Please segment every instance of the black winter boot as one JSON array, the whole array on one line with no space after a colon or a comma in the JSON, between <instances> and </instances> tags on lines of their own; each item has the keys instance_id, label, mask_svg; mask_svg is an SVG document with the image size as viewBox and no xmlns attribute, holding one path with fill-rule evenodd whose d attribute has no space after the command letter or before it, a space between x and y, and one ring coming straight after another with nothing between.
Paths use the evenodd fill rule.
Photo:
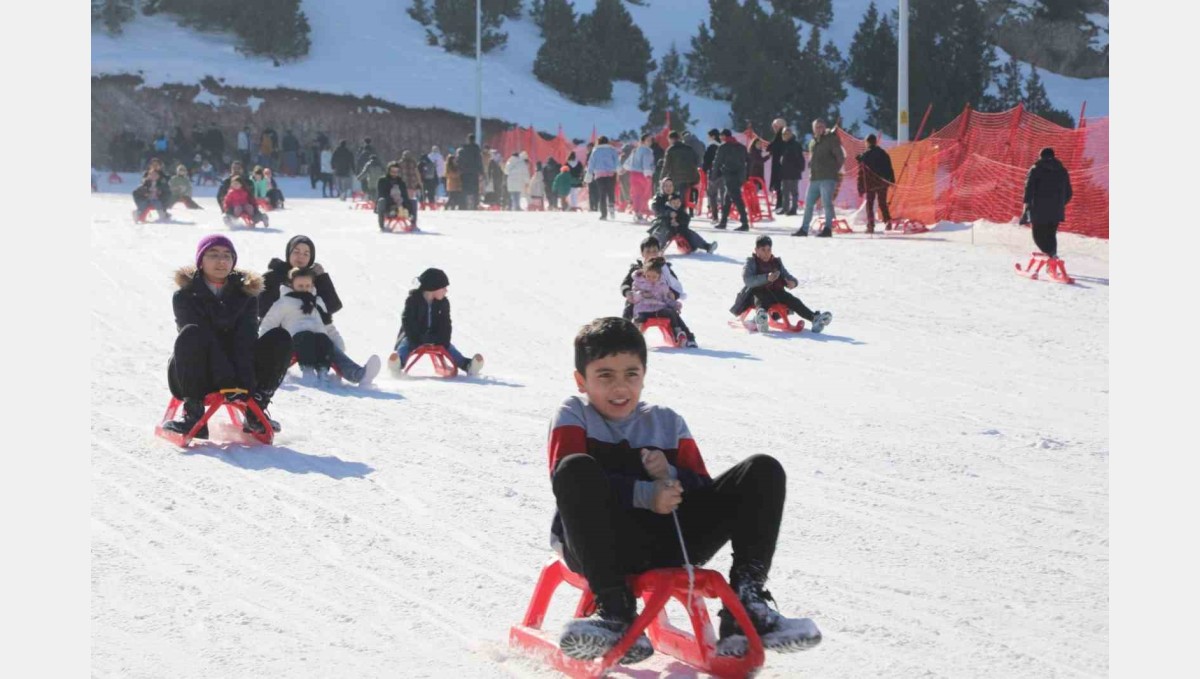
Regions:
<instances>
[{"instance_id":1,"label":"black winter boot","mask_svg":"<svg viewBox=\"0 0 1200 679\"><path fill-rule=\"evenodd\" d=\"M278 433L282 430L280 423L272 419L267 411L270 399L270 395L259 391L255 391L252 397L255 403L258 405L267 421L266 423L261 422L248 407L246 411L243 431L246 433L257 434L261 434L265 433L267 424L270 426L273 432Z\"/></svg>"},{"instance_id":2,"label":"black winter boot","mask_svg":"<svg viewBox=\"0 0 1200 679\"><path fill-rule=\"evenodd\" d=\"M184 435L188 433L203 416L206 410L203 399L184 399L183 404L183 414L181 419L167 422L161 426L164 430ZM201 427L193 438L198 439L209 439L209 433L207 424Z\"/></svg>"},{"instance_id":3,"label":"black winter boot","mask_svg":"<svg viewBox=\"0 0 1200 679\"><path fill-rule=\"evenodd\" d=\"M567 657L585 661L601 657L618 644L637 616L636 601L627 587L621 586L598 592L595 597L596 609L593 615L587 618L574 619L567 624L559 640L559 647ZM625 665L641 662L653 654L653 648L647 636L643 632L636 640L619 663Z\"/></svg>"},{"instance_id":4,"label":"black winter boot","mask_svg":"<svg viewBox=\"0 0 1200 679\"><path fill-rule=\"evenodd\" d=\"M731 585L740 600L762 641L765 649L781 652L794 652L808 649L820 643L821 635L814 622L807 618L787 618L769 604L775 604L773 597L764 587L766 577L761 567L752 564L733 567L731 574ZM718 655L742 657L747 652L748 642L740 626L728 610L723 607L718 614L721 620L717 650Z\"/></svg>"}]
</instances>

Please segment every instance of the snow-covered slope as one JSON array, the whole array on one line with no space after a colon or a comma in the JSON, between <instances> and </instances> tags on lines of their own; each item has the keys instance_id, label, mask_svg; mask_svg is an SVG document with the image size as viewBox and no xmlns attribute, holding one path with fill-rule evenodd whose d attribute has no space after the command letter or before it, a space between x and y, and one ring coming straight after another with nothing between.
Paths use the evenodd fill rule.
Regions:
<instances>
[{"instance_id":1,"label":"snow-covered slope","mask_svg":"<svg viewBox=\"0 0 1200 679\"><path fill-rule=\"evenodd\" d=\"M312 26L310 55L297 62L274 67L270 59L247 58L235 51L231 35L205 34L181 27L165 16L136 16L116 39L98 30L92 33L92 74L140 73L151 86L164 83L195 83L211 75L231 85L269 88L279 86L338 94L372 95L410 107L437 107L471 115L475 112L475 59L450 54L425 42L424 28L405 13L406 3L389 0L306 0L302 4ZM484 114L553 133L560 123L569 135L588 137L594 125L610 134L641 127L646 115L637 108L638 86L626 82L614 83L612 102L603 106L584 106L571 102L533 77L533 62L542 40L534 23L526 16L503 23L509 36L507 46L484 56ZM673 45L685 53L700 23L707 20L707 4L701 0L655 0L646 6L626 6L651 43L657 59ZM1053 104L1077 115L1080 101L1087 98L1089 115L1107 115L1107 78L1083 81L1044 74L1048 94ZM822 35L836 43L845 55L870 0L840 0L834 3L833 23ZM728 103L683 93L699 129L729 125ZM844 101L842 112L847 125L865 117L865 98ZM594 10L595 0L576 0L575 7L580 14Z\"/></svg>"},{"instance_id":2,"label":"snow-covered slope","mask_svg":"<svg viewBox=\"0 0 1200 679\"><path fill-rule=\"evenodd\" d=\"M427 266L445 267L451 280L456 344L487 355L488 368L479 378L381 380L375 389L319 389L287 378L271 411L285 426L274 447L204 446L182 452L151 435L167 401L165 367L175 333L170 307L173 268L193 260L196 241L220 227L210 188L198 190L204 211L175 211L176 224L131 225L127 182L91 199L92 673L104 677L462 677L553 676L506 648L507 628L521 617L545 560L553 503L545 464L548 417L573 392L571 340L581 323L621 311L617 287L644 233L625 221L600 223L590 214L435 213L422 216L425 235L380 235L370 214L312 196L305 181L284 180L289 210L272 214L272 230L233 231L241 266L261 271L295 233L310 235L346 306L336 319L354 358L390 350L409 280ZM1108 241L1063 236L1061 248L1078 286L1025 281L1011 270L1030 250L1028 231L1007 225L941 225L927 236L792 240L795 217L768 228L808 304L836 314L825 335L750 335L725 324L754 235L700 230L721 243L717 256L671 257L689 294L683 311L702 349L652 351L645 400L669 405L686 417L711 470L720 471L753 452L775 454L788 470L788 500L770 588L786 612L814 617L826 637L821 647L796 656L770 656L761 677L1070 677L1106 675L1108 639ZM660 658L616 676L693 676ZM570 609L561 601L548 622L556 629ZM728 568L728 549L712 565Z\"/></svg>"}]
</instances>

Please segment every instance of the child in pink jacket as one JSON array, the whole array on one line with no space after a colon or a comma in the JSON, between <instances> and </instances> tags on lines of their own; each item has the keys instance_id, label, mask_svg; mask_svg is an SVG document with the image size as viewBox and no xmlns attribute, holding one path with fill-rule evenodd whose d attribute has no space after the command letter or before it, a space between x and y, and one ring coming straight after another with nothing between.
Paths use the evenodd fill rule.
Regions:
<instances>
[{"instance_id":1,"label":"child in pink jacket","mask_svg":"<svg viewBox=\"0 0 1200 679\"><path fill-rule=\"evenodd\" d=\"M660 257L647 261L642 270L634 272L628 300L633 306L636 322L640 325L650 318L666 318L670 320L672 333L678 345L693 348L697 347L694 335L683 321L679 314L682 304L675 297L663 276L665 260Z\"/></svg>"},{"instance_id":2,"label":"child in pink jacket","mask_svg":"<svg viewBox=\"0 0 1200 679\"><path fill-rule=\"evenodd\" d=\"M250 194L237 177L234 177L231 181L229 190L224 199L224 209L226 213L234 217L241 217L244 213L253 217L254 213L254 207L251 201Z\"/></svg>"}]
</instances>

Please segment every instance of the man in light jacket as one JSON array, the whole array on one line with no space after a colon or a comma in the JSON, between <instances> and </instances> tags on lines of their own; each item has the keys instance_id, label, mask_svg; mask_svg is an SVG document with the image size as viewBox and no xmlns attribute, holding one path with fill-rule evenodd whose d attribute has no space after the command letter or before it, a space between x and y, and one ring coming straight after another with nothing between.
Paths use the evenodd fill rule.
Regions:
<instances>
[{"instance_id":1,"label":"man in light jacket","mask_svg":"<svg viewBox=\"0 0 1200 679\"><path fill-rule=\"evenodd\" d=\"M649 146L653 138L651 134L644 134L626 161L624 167L629 172L630 184L630 197L636 220L640 223L646 221L650 214L648 203L651 194L652 179L655 169L655 161L653 151Z\"/></svg>"},{"instance_id":2,"label":"man in light jacket","mask_svg":"<svg viewBox=\"0 0 1200 679\"><path fill-rule=\"evenodd\" d=\"M618 153L606 136L600 136L592 153L588 168L594 178L597 194L597 200L600 212L600 220L608 220L608 207L613 206L615 215L615 188L616 174L619 163Z\"/></svg>"}]
</instances>

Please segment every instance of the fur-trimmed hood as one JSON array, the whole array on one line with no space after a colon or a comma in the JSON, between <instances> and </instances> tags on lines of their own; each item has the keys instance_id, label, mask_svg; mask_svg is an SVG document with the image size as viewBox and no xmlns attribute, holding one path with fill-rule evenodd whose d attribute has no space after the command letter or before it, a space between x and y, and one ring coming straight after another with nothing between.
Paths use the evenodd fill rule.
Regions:
<instances>
[{"instance_id":1,"label":"fur-trimmed hood","mask_svg":"<svg viewBox=\"0 0 1200 679\"><path fill-rule=\"evenodd\" d=\"M234 269L227 281L249 297L256 297L264 290L264 282L261 276L255 273L240 269ZM180 290L190 286L196 278L197 270L194 265L187 265L177 269L174 275L174 282Z\"/></svg>"}]
</instances>

